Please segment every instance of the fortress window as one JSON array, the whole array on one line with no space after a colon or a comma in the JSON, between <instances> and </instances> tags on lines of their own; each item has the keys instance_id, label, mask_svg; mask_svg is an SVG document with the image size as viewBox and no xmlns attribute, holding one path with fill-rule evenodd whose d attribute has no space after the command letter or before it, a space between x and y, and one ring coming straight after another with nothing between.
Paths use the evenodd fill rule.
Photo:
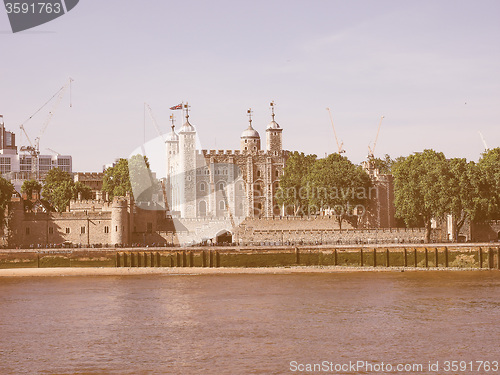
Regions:
<instances>
[{"instance_id":1,"label":"fortress window","mask_svg":"<svg viewBox=\"0 0 500 375\"><path fill-rule=\"evenodd\" d=\"M245 143L248 143L248 141L249 140L245 139Z\"/></svg>"},{"instance_id":2,"label":"fortress window","mask_svg":"<svg viewBox=\"0 0 500 375\"><path fill-rule=\"evenodd\" d=\"M219 182L217 186L219 187L216 189L220 190L224 190L225 186L224 182L220 182L220 184Z\"/></svg>"},{"instance_id":3,"label":"fortress window","mask_svg":"<svg viewBox=\"0 0 500 375\"><path fill-rule=\"evenodd\" d=\"M205 191L205 184L203 181L200 185L200 191Z\"/></svg>"},{"instance_id":4,"label":"fortress window","mask_svg":"<svg viewBox=\"0 0 500 375\"><path fill-rule=\"evenodd\" d=\"M225 210L225 203L222 199L219 203L219 209L221 210Z\"/></svg>"},{"instance_id":5,"label":"fortress window","mask_svg":"<svg viewBox=\"0 0 500 375\"><path fill-rule=\"evenodd\" d=\"M109 226L105 226L104 229L104 233L109 233Z\"/></svg>"},{"instance_id":6,"label":"fortress window","mask_svg":"<svg viewBox=\"0 0 500 375\"><path fill-rule=\"evenodd\" d=\"M261 172L259 171L261 170L257 171L257 177L261 177Z\"/></svg>"},{"instance_id":7,"label":"fortress window","mask_svg":"<svg viewBox=\"0 0 500 375\"><path fill-rule=\"evenodd\" d=\"M28 227L25 228L26 232L26 235L29 235L30 233L30 228Z\"/></svg>"},{"instance_id":8,"label":"fortress window","mask_svg":"<svg viewBox=\"0 0 500 375\"><path fill-rule=\"evenodd\" d=\"M115 226L115 232L119 231L118 230L118 226Z\"/></svg>"},{"instance_id":9,"label":"fortress window","mask_svg":"<svg viewBox=\"0 0 500 375\"><path fill-rule=\"evenodd\" d=\"M244 150L247 150L247 147L245 147Z\"/></svg>"},{"instance_id":10,"label":"fortress window","mask_svg":"<svg viewBox=\"0 0 500 375\"><path fill-rule=\"evenodd\" d=\"M257 147L255 145L253 149L256 150L257 150Z\"/></svg>"},{"instance_id":11,"label":"fortress window","mask_svg":"<svg viewBox=\"0 0 500 375\"><path fill-rule=\"evenodd\" d=\"M66 227L68 228L65 228L65 233L68 234L70 233L70 228Z\"/></svg>"},{"instance_id":12,"label":"fortress window","mask_svg":"<svg viewBox=\"0 0 500 375\"><path fill-rule=\"evenodd\" d=\"M277 169L275 172L275 176L278 177L279 177L279 172Z\"/></svg>"},{"instance_id":13,"label":"fortress window","mask_svg":"<svg viewBox=\"0 0 500 375\"><path fill-rule=\"evenodd\" d=\"M53 234L53 230L54 228L53 227L49 227L49 231L48 229L49 234Z\"/></svg>"},{"instance_id":14,"label":"fortress window","mask_svg":"<svg viewBox=\"0 0 500 375\"><path fill-rule=\"evenodd\" d=\"M83 226L81 228L81 234L85 234L86 230L86 228L87 227Z\"/></svg>"}]
</instances>

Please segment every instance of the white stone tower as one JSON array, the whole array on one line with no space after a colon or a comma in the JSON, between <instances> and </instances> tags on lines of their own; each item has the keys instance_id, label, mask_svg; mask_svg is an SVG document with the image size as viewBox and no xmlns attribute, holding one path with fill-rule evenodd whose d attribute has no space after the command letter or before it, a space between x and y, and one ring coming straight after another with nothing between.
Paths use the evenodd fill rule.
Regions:
<instances>
[{"instance_id":1,"label":"white stone tower","mask_svg":"<svg viewBox=\"0 0 500 375\"><path fill-rule=\"evenodd\" d=\"M260 136L258 132L252 127L252 113L251 108L247 112L249 119L249 127L241 134L240 141L240 150L243 152L247 151L248 152L256 152L260 150Z\"/></svg>"},{"instance_id":2,"label":"white stone tower","mask_svg":"<svg viewBox=\"0 0 500 375\"><path fill-rule=\"evenodd\" d=\"M189 122L189 107L187 103L184 105L186 121L179 131L179 164L180 170L178 176L180 181L178 185L180 189L180 209L182 218L196 218L196 130Z\"/></svg>"},{"instance_id":3,"label":"white stone tower","mask_svg":"<svg viewBox=\"0 0 500 375\"><path fill-rule=\"evenodd\" d=\"M178 183L179 165L179 137L175 131L174 118L173 113L170 117L172 123L171 127L171 131L167 136L165 141L166 149L166 173L167 181L166 181L168 206L171 211L175 211L179 210L178 192L175 191L179 189Z\"/></svg>"},{"instance_id":4,"label":"white stone tower","mask_svg":"<svg viewBox=\"0 0 500 375\"><path fill-rule=\"evenodd\" d=\"M270 105L272 112L272 121L268 125L266 129L266 151L274 155L279 155L282 150L282 128L275 122L274 103L275 102L271 102Z\"/></svg>"}]
</instances>

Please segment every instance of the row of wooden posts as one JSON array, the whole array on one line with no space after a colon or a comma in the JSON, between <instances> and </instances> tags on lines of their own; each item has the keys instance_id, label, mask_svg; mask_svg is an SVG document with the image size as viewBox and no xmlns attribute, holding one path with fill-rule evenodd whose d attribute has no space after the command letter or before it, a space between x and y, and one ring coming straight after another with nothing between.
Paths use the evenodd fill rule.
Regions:
<instances>
[{"instance_id":1,"label":"row of wooden posts","mask_svg":"<svg viewBox=\"0 0 500 375\"><path fill-rule=\"evenodd\" d=\"M359 250L360 258L359 266L371 266L376 267L380 264L377 263L377 248L373 248L371 251L373 255L373 261L371 265L365 264L364 255L371 250L365 250L362 248ZM410 249L404 248L404 267L408 267L408 259L413 256L413 267L418 267L417 256L418 252L417 248ZM497 268L500 269L500 247L497 247L496 251L489 247L487 251L488 257L488 269L494 269L494 253L497 252ZM481 246L477 249L479 268L483 268L484 264L484 256L485 254ZM424 261L424 267L429 268L429 260L431 251L427 248L423 249L425 254ZM384 252L385 252L385 264L382 265L386 267L391 267L390 258L390 251L387 247ZM434 267L439 267L439 252L437 247L433 249L434 257ZM449 267L449 251L446 246L443 251L444 255L444 267ZM299 248L295 248L296 263L301 264L300 256L301 256ZM338 254L337 249L334 249L334 266L338 266Z\"/></svg>"},{"instance_id":2,"label":"row of wooden posts","mask_svg":"<svg viewBox=\"0 0 500 375\"><path fill-rule=\"evenodd\" d=\"M169 253L170 257L162 263L160 252L144 252L116 253L116 267L194 267L194 253L191 251L179 251L181 252ZM202 251L202 267L220 267L220 255L218 251Z\"/></svg>"},{"instance_id":3,"label":"row of wooden posts","mask_svg":"<svg viewBox=\"0 0 500 375\"><path fill-rule=\"evenodd\" d=\"M161 252L120 252L116 254L116 267L194 267L194 251L176 251L178 252L168 253L168 257L165 256L162 263ZM389 248L382 250L375 248L369 250L361 248L359 251L359 266L383 266L387 267L394 266L390 261L390 254L391 252ZM487 254L480 246L477 251L479 268L485 267L484 260L486 253L488 260L487 268L491 269L494 268L494 255L496 252L497 258L497 268L500 269L500 246L495 250L491 248L487 248ZM201 251L201 267L220 267L220 256L219 251ZM434 267L439 267L440 252L437 247L432 249L424 248L424 261L423 266L428 268L432 256L434 263ZM417 248L404 248L404 267L408 267L410 259L413 267L418 267L417 256L419 252ZM298 265L302 263L301 259L304 255L297 246L295 249L295 263ZM444 255L444 267L449 267L449 251L446 246L442 252L441 259ZM334 248L333 255L333 265L338 267L338 250ZM376 256L381 253L385 255L383 264L379 264ZM369 265L365 260L366 254L371 252L373 260Z\"/></svg>"}]
</instances>

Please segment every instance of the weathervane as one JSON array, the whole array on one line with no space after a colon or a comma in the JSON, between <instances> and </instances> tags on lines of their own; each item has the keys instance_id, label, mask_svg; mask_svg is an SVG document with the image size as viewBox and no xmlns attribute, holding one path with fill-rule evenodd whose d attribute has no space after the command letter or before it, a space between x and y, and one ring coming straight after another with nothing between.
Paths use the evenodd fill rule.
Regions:
<instances>
[{"instance_id":1,"label":"weathervane","mask_svg":"<svg viewBox=\"0 0 500 375\"><path fill-rule=\"evenodd\" d=\"M274 108L275 104L273 100L270 104L270 107L272 111L272 121L274 121L275 114L274 112Z\"/></svg>"},{"instance_id":2,"label":"weathervane","mask_svg":"<svg viewBox=\"0 0 500 375\"><path fill-rule=\"evenodd\" d=\"M187 120L189 117L189 111L190 105L189 107L188 103L187 101L185 105L184 103L184 107L186 114L185 116Z\"/></svg>"},{"instance_id":3,"label":"weathervane","mask_svg":"<svg viewBox=\"0 0 500 375\"><path fill-rule=\"evenodd\" d=\"M171 124L172 131L174 131L175 125L174 126L175 118L173 113L172 115L171 113L170 118L172 125Z\"/></svg>"},{"instance_id":4,"label":"weathervane","mask_svg":"<svg viewBox=\"0 0 500 375\"><path fill-rule=\"evenodd\" d=\"M251 127L252 119L252 114L253 112L250 107L247 111L247 115L249 118L250 127Z\"/></svg>"}]
</instances>

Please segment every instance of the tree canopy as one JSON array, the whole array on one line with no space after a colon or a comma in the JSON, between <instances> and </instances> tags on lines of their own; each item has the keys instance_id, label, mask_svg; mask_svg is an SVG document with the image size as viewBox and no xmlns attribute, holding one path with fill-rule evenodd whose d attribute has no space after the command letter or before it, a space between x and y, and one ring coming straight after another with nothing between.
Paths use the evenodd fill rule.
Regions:
<instances>
[{"instance_id":1,"label":"tree canopy","mask_svg":"<svg viewBox=\"0 0 500 375\"><path fill-rule=\"evenodd\" d=\"M119 159L117 163L112 167L107 168L104 172L103 185L103 191L108 193L110 199L116 196L124 196L128 193L133 193L135 201L151 201L153 193L159 193L160 189L159 182L153 177L147 157L137 154L128 159Z\"/></svg>"},{"instance_id":2,"label":"tree canopy","mask_svg":"<svg viewBox=\"0 0 500 375\"><path fill-rule=\"evenodd\" d=\"M368 175L362 168L351 163L348 159L337 154L332 154L323 159L317 159L316 155L306 155L302 153L295 152L290 157L287 162L277 195L278 203L290 209L285 211L294 215L305 215L323 213L331 214L338 218L340 227L343 221L350 221L355 227L358 223L359 215L364 213L370 194L371 181Z\"/></svg>"},{"instance_id":3,"label":"tree canopy","mask_svg":"<svg viewBox=\"0 0 500 375\"><path fill-rule=\"evenodd\" d=\"M91 188L79 182L74 183L71 175L67 172L63 171L58 168L54 168L48 172L43 184L42 195L57 212L64 212L69 204L71 199L76 199L81 192L82 199L92 199L92 193Z\"/></svg>"},{"instance_id":4,"label":"tree canopy","mask_svg":"<svg viewBox=\"0 0 500 375\"><path fill-rule=\"evenodd\" d=\"M3 222L5 215L5 210L7 206L11 199L12 195L15 191L15 190L11 182L2 177L0 177L0 224L3 224Z\"/></svg>"}]
</instances>

